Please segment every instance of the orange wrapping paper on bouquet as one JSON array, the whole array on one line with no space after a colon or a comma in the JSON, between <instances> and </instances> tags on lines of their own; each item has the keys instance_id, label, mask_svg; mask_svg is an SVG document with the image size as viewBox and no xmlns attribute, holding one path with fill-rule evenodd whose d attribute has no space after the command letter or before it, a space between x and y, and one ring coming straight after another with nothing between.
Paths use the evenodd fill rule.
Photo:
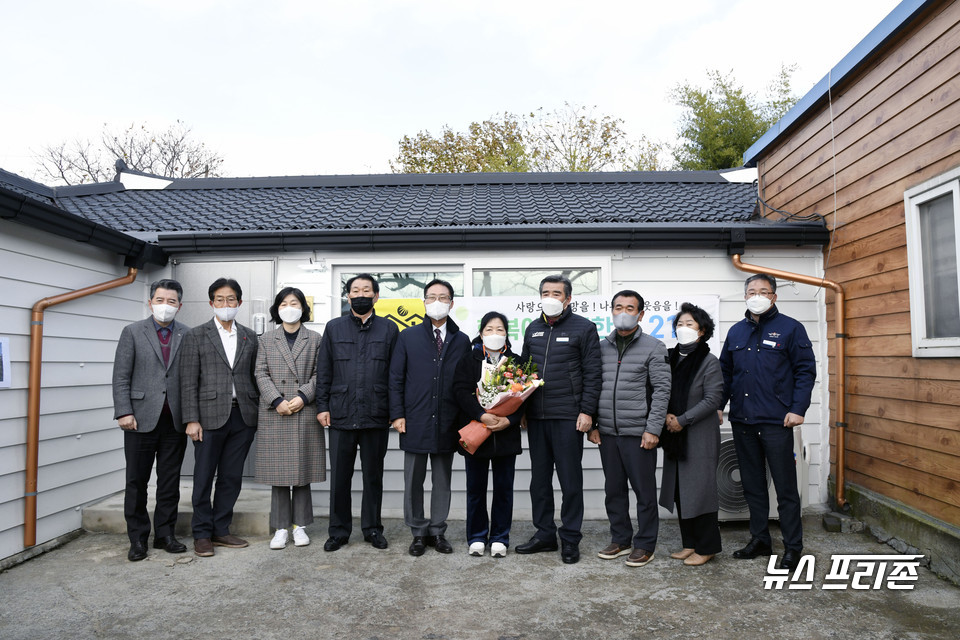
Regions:
<instances>
[{"instance_id":1,"label":"orange wrapping paper on bouquet","mask_svg":"<svg viewBox=\"0 0 960 640\"><path fill-rule=\"evenodd\" d=\"M490 429L481 422L474 420L459 430L460 438L460 444L466 452L472 455L492 433ZM527 397L534 391L536 387L532 387L519 396L511 396L503 399L490 409L486 409L486 412L502 417L507 417L517 411Z\"/></svg>"}]
</instances>

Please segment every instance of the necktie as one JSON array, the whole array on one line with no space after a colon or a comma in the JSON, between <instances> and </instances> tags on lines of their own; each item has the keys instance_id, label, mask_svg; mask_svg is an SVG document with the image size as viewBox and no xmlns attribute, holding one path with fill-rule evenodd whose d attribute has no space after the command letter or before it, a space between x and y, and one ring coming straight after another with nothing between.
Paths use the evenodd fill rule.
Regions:
<instances>
[{"instance_id":1,"label":"necktie","mask_svg":"<svg viewBox=\"0 0 960 640\"><path fill-rule=\"evenodd\" d=\"M436 328L435 331L436 343L438 354L438 356L441 355L443 346L443 340L441 336L441 332L439 328Z\"/></svg>"}]
</instances>

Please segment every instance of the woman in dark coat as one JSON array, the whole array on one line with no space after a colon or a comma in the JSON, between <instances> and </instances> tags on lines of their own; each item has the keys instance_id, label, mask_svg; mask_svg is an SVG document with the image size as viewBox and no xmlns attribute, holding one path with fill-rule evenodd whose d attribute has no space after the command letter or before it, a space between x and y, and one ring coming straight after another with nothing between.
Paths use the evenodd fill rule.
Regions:
<instances>
[{"instance_id":1,"label":"woman in dark coat","mask_svg":"<svg viewBox=\"0 0 960 640\"><path fill-rule=\"evenodd\" d=\"M304 527L314 521L310 483L326 480L324 434L316 419L315 402L317 356L321 335L304 327L301 322L310 321L310 312L303 293L298 289L288 287L279 292L270 311L271 317L280 327L261 336L255 368L255 375L260 392L255 478L257 482L272 486L270 525L277 530L269 545L271 549L284 549L292 535L296 547L310 544Z\"/></svg>"},{"instance_id":2,"label":"woman in dark coat","mask_svg":"<svg viewBox=\"0 0 960 640\"><path fill-rule=\"evenodd\" d=\"M673 323L678 342L669 352L672 375L672 388L665 429L661 435L664 457L660 505L672 511L676 504L683 547L681 551L671 553L672 558L683 560L685 565L698 566L704 564L722 550L718 522L718 497L716 480L720 440L718 409L722 406L723 380L718 359L710 353L707 342L714 333L714 322L705 310L684 302Z\"/></svg>"},{"instance_id":3,"label":"woman in dark coat","mask_svg":"<svg viewBox=\"0 0 960 640\"><path fill-rule=\"evenodd\" d=\"M481 320L480 333L472 342L472 351L459 361L454 378L454 394L462 412L464 423L474 420L484 423L492 432L473 455L459 449L465 457L466 483L466 530L470 555L482 556L488 541L492 557L504 557L509 543L509 535L512 522L513 490L516 457L522 452L520 426L522 407L508 417L498 417L485 411L477 399L477 385L485 365L493 366L503 357L518 358L511 350L507 333L508 319L498 312L489 312ZM491 513L487 513L487 477L491 465L493 473L493 496Z\"/></svg>"}]
</instances>

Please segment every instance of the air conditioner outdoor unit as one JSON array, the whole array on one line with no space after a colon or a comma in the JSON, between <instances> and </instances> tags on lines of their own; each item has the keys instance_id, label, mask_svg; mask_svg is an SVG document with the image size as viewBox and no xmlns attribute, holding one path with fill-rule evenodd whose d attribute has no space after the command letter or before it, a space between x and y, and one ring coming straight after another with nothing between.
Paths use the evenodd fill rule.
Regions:
<instances>
[{"instance_id":1,"label":"air conditioner outdoor unit","mask_svg":"<svg viewBox=\"0 0 960 640\"><path fill-rule=\"evenodd\" d=\"M720 521L749 520L748 506L743 494L739 470L739 466L731 427L721 427L721 438L717 476ZM807 487L808 481L808 452L803 443L801 429L794 427L794 456L796 465L798 484L802 508L808 505ZM771 519L778 519L776 492L768 469L767 471L767 481L770 500L769 515Z\"/></svg>"}]
</instances>

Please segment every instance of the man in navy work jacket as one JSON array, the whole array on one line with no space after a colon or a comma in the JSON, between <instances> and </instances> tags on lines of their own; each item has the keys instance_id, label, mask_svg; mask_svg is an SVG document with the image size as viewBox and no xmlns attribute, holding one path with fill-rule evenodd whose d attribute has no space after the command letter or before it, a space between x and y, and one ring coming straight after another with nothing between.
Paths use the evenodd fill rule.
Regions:
<instances>
[{"instance_id":1,"label":"man in navy work jacket","mask_svg":"<svg viewBox=\"0 0 960 640\"><path fill-rule=\"evenodd\" d=\"M448 315L453 305L454 291L452 285L442 280L432 280L424 289L425 310L429 320L401 332L391 358L389 395L392 425L400 434L400 447L404 452L404 523L411 528L413 539L408 552L414 556L423 555L426 546L434 546L439 553L453 553L452 545L445 538L451 495L451 477L453 458L458 446L459 409L453 390L453 386L457 364L470 350L470 341ZM431 466L431 501L429 518L424 513L424 484L428 458Z\"/></svg>"},{"instance_id":2,"label":"man in navy work jacket","mask_svg":"<svg viewBox=\"0 0 960 640\"><path fill-rule=\"evenodd\" d=\"M347 543L352 531L351 486L358 449L360 455L363 488L361 508L361 526L364 539L377 549L387 549L388 543L384 536L381 515L384 463L389 433L388 381L390 357L400 331L394 322L376 315L374 306L379 298L379 285L372 275L363 273L348 279L346 286L351 313L326 323L317 361L317 418L321 425L329 428L331 462L329 536L324 546L324 551L335 551Z\"/></svg>"},{"instance_id":3,"label":"man in navy work jacket","mask_svg":"<svg viewBox=\"0 0 960 640\"><path fill-rule=\"evenodd\" d=\"M781 569L795 569L802 554L801 504L797 483L793 429L804 423L804 414L809 406L816 375L816 364L810 340L800 322L780 313L775 304L777 298L775 277L758 273L745 281L746 315L727 334L720 358L724 382L723 406L730 400L730 416L744 494L749 506L751 540L746 546L734 552L734 558L751 558L772 553L771 538L768 527L769 501L764 463L769 467L777 494L779 519L785 551L780 564Z\"/></svg>"},{"instance_id":4,"label":"man in navy work jacket","mask_svg":"<svg viewBox=\"0 0 960 640\"><path fill-rule=\"evenodd\" d=\"M591 429L601 390L601 357L596 324L571 311L572 285L569 279L560 274L543 278L540 285L542 315L526 327L521 362L532 359L544 384L526 401L531 468L530 489L534 524L537 530L533 538L516 548L516 553L525 554L557 550L558 530L554 521L553 473L555 466L562 493L560 539L562 543L561 557L564 563L571 564L580 560L579 546L584 509L582 459L583 435Z\"/></svg>"}]
</instances>

